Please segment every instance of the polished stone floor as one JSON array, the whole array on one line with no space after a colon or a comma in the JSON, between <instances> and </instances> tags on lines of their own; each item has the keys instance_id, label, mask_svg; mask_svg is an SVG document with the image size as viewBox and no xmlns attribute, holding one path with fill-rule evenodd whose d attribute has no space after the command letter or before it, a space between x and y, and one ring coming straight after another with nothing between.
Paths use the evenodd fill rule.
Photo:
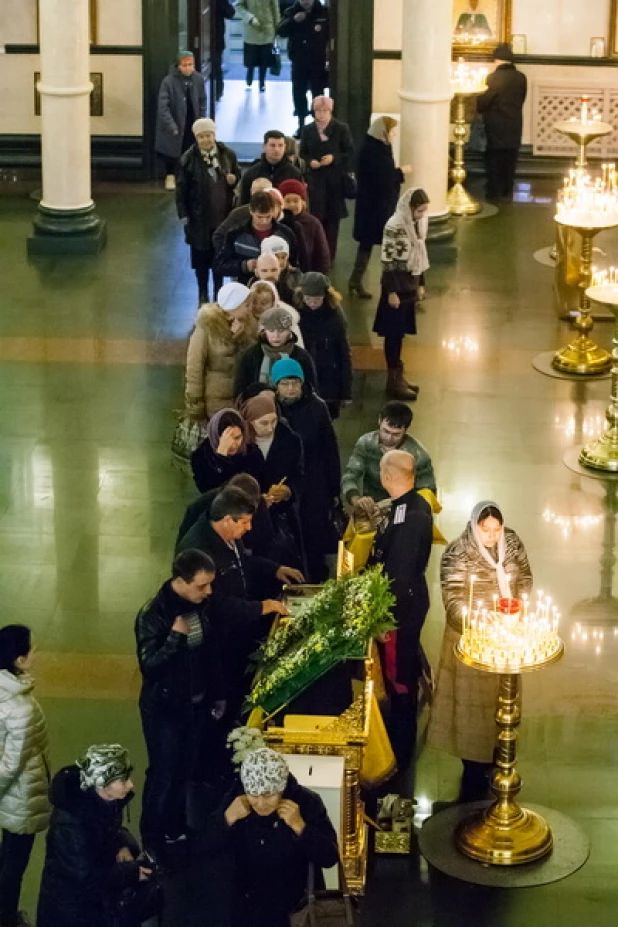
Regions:
<instances>
[{"instance_id":1,"label":"polished stone floor","mask_svg":"<svg viewBox=\"0 0 618 927\"><path fill-rule=\"evenodd\" d=\"M54 768L71 761L87 743L117 739L131 748L141 788L144 759L135 700L138 684L132 632L134 612L167 574L175 530L193 487L170 464L169 441L182 394L182 358L195 310L195 285L170 196L155 187L100 187L95 196L109 229L109 247L97 258L26 260L25 244L34 207L25 187L0 187L0 594L2 620L31 624L37 636L39 693L49 721ZM449 539L461 532L474 503L482 498L495 498L527 546L537 586L551 593L562 609L567 650L563 663L526 679L520 760L526 798L574 817L593 842L589 863L567 880L537 889L490 890L435 876L415 853L410 859L378 859L372 864L362 924L428 927L493 927L615 925L618 902L618 668L618 610L612 594L616 500L611 485L574 474L562 463L564 453L600 430L610 381L577 384L540 375L530 364L537 353L561 346L570 334L552 307L552 270L533 261L533 252L552 242L551 183L538 184L493 218L459 221L457 264L434 266L428 276L428 295L419 318L419 335L406 345L406 367L421 386L413 430L433 455L444 510L439 525ZM373 304L346 302L357 371L354 404L337 425L344 456L358 434L372 425L383 397L380 346L370 331ZM434 801L456 797L458 761L424 748L418 763L416 793L427 811ZM438 656L443 620L438 584L439 548L430 565L432 605L424 639L431 658ZM195 878L192 911L169 911L166 924L209 925ZM25 906L33 911L42 852L40 837L25 885ZM348 223L333 278L343 288L353 254ZM595 329L599 340L608 347L612 333L606 322ZM378 267L376 254L370 282L377 293Z\"/></svg>"}]
</instances>

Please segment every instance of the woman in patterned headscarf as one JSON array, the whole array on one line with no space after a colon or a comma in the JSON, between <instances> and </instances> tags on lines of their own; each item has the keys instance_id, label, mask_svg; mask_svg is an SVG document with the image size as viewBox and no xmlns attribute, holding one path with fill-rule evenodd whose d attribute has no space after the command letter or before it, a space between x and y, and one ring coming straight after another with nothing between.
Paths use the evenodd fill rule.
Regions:
<instances>
[{"instance_id":1,"label":"woman in patterned headscarf","mask_svg":"<svg viewBox=\"0 0 618 927\"><path fill-rule=\"evenodd\" d=\"M464 532L446 548L441 561L441 581L446 620L437 684L429 726L428 741L430 745L461 758L464 769L461 786L461 799L468 801L484 798L488 787L487 776L492 765L496 736L495 715L500 676L467 668L455 656L454 650L462 631L462 608L468 604L471 577L474 576L474 599L491 603L493 596L519 598L532 589L532 576L524 545L516 533L504 525L504 516L495 502L483 501L475 506Z\"/></svg>"},{"instance_id":2,"label":"woman in patterned headscarf","mask_svg":"<svg viewBox=\"0 0 618 927\"><path fill-rule=\"evenodd\" d=\"M335 865L339 858L336 835L321 798L315 793L301 786L291 774L283 756L268 748L263 747L249 754L242 763L239 782L225 800L214 819L210 837L212 849L216 851L229 850L234 860L234 874L232 884L227 887L232 906L234 927L289 927L289 915L301 905L307 881L309 863L316 867L316 887L323 886L321 870Z\"/></svg>"}]
</instances>

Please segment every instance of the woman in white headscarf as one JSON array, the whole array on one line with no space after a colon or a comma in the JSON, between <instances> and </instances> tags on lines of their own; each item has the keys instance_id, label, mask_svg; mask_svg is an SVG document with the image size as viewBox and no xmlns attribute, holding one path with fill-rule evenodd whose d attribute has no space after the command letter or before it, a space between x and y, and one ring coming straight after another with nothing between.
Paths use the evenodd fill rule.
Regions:
<instances>
[{"instance_id":1,"label":"woman in white headscarf","mask_svg":"<svg viewBox=\"0 0 618 927\"><path fill-rule=\"evenodd\" d=\"M426 245L428 222L429 199L425 191L420 188L409 188L400 196L395 212L388 221L384 229L381 258L382 264L381 295L374 320L373 331L384 338L384 350L388 374L386 392L390 398L413 401L417 398L419 387L405 381L401 356L403 340L406 334L416 334L416 306L429 262Z\"/></svg>"},{"instance_id":2,"label":"woman in white headscarf","mask_svg":"<svg viewBox=\"0 0 618 927\"><path fill-rule=\"evenodd\" d=\"M461 787L461 799L468 801L484 798L488 787L487 776L492 765L496 736L495 715L500 675L480 672L465 666L455 656L454 650L462 631L462 609L469 601L471 576L473 580L474 601L492 602L494 596L520 598L532 588L532 575L524 545L516 533L504 525L504 516L495 502L482 501L473 508L469 522L460 537L448 545L441 560L441 582L446 621L435 696L433 701L427 741L431 746L459 757L464 765Z\"/></svg>"},{"instance_id":3,"label":"woman in white headscarf","mask_svg":"<svg viewBox=\"0 0 618 927\"><path fill-rule=\"evenodd\" d=\"M233 927L289 927L289 915L302 904L310 863L316 868L316 887L324 886L321 869L333 867L339 859L336 835L321 798L314 792L301 786L290 773L285 757L269 748L263 747L251 752L242 763L238 784L226 798L213 820L206 843L212 851L229 851L235 864L231 893Z\"/></svg>"}]
</instances>

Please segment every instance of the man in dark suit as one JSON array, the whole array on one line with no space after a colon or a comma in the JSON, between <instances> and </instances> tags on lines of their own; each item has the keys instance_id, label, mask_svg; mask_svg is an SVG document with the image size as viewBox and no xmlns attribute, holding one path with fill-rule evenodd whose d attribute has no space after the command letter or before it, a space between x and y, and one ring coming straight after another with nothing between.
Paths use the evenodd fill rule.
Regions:
<instances>
[{"instance_id":1,"label":"man in dark suit","mask_svg":"<svg viewBox=\"0 0 618 927\"><path fill-rule=\"evenodd\" d=\"M415 490L415 459L410 453L393 449L382 456L380 471L382 484L392 501L390 513L377 534L370 563L383 565L384 573L391 581L391 589L396 599L394 614L398 627L379 645L389 700L390 709L387 727L400 769L407 765L414 753L416 738L417 694L421 670L420 649L420 634L430 605L425 573L431 549L433 524L430 506Z\"/></svg>"},{"instance_id":2,"label":"man in dark suit","mask_svg":"<svg viewBox=\"0 0 618 927\"><path fill-rule=\"evenodd\" d=\"M516 165L522 134L523 117L522 113L527 91L527 78L514 66L512 48L505 43L497 47L494 53L495 71L487 77L487 90L477 99L477 108L484 121L487 139L486 160L486 199L512 200Z\"/></svg>"}]
</instances>

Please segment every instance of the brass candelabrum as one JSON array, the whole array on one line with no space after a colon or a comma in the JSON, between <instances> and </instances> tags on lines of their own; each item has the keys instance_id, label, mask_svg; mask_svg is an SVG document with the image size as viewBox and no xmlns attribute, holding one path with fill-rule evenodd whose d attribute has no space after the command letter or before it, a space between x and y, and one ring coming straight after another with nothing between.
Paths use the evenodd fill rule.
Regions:
<instances>
[{"instance_id":1,"label":"brass candelabrum","mask_svg":"<svg viewBox=\"0 0 618 927\"><path fill-rule=\"evenodd\" d=\"M537 663L520 667L519 672L500 672L500 685L496 715L498 733L495 766L491 780L491 789L496 799L490 806L473 812L461 821L455 832L455 842L461 853L481 863L504 866L513 866L532 862L541 859L551 851L553 844L551 828L540 814L520 806L516 800L523 783L516 769L518 728L521 722L521 672L538 670L561 659L564 649L561 641L558 646L550 656L540 657ZM455 650L457 657L466 665L485 672L499 672L496 668L472 659L459 643Z\"/></svg>"},{"instance_id":2,"label":"brass candelabrum","mask_svg":"<svg viewBox=\"0 0 618 927\"><path fill-rule=\"evenodd\" d=\"M618 473L618 283L606 285L597 285L589 287L586 291L586 298L608 305L614 315L615 323L612 344L613 348L611 356L611 383L610 402L606 411L607 426L602 436L584 445L579 457L579 461L583 466L610 473Z\"/></svg>"},{"instance_id":3,"label":"brass candelabrum","mask_svg":"<svg viewBox=\"0 0 618 927\"><path fill-rule=\"evenodd\" d=\"M577 333L576 337L553 356L552 365L555 369L565 374L585 376L597 376L608 371L612 363L611 355L595 343L589 336L594 324L590 311L590 299L588 293L592 277L592 244L595 236L601 231L614 226L586 227L571 224L563 219L556 217L555 221L578 232L582 240L579 270L579 313L573 325Z\"/></svg>"},{"instance_id":4,"label":"brass candelabrum","mask_svg":"<svg viewBox=\"0 0 618 927\"><path fill-rule=\"evenodd\" d=\"M446 202L450 213L457 216L477 214L483 206L466 191L464 184L467 175L464 160L464 146L467 134L465 112L466 99L481 93L482 89L469 90L455 90L454 94L455 102L455 120L453 132L454 140L454 151L453 166L450 171L450 176L453 184L448 192Z\"/></svg>"}]
</instances>

